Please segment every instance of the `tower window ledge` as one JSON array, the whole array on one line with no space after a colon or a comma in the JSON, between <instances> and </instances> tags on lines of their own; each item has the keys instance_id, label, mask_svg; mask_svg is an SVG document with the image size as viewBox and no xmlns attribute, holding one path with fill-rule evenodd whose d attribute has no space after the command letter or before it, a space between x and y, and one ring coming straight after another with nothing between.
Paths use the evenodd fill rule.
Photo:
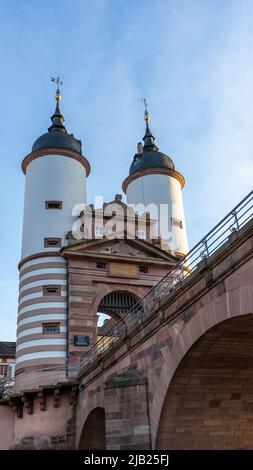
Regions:
<instances>
[{"instance_id":1,"label":"tower window ledge","mask_svg":"<svg viewBox=\"0 0 253 470\"><path fill-rule=\"evenodd\" d=\"M45 201L45 209L62 209L62 201L52 200L48 201Z\"/></svg>"},{"instance_id":2,"label":"tower window ledge","mask_svg":"<svg viewBox=\"0 0 253 470\"><path fill-rule=\"evenodd\" d=\"M61 239L62 238L44 238L44 248L57 247L61 247L62 244Z\"/></svg>"}]
</instances>

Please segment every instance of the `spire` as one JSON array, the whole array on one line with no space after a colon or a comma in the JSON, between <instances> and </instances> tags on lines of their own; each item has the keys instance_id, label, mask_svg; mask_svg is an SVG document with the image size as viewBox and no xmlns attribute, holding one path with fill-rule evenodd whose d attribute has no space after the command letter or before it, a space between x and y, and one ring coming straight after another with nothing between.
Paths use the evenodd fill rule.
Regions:
<instances>
[{"instance_id":1,"label":"spire","mask_svg":"<svg viewBox=\"0 0 253 470\"><path fill-rule=\"evenodd\" d=\"M55 78L51 77L51 81L57 84L56 95L55 93L56 104L56 108L54 113L51 117L52 124L48 129L49 132L62 132L67 133L65 126L63 124L64 120L64 116L60 113L59 103L61 99L60 87L63 83L58 76L55 80Z\"/></svg>"},{"instance_id":2,"label":"spire","mask_svg":"<svg viewBox=\"0 0 253 470\"><path fill-rule=\"evenodd\" d=\"M144 144L144 151L158 151L158 147L155 145L154 140L155 142L155 137L153 136L149 126L150 116L147 109L148 105L147 101L145 98L141 100L143 101L145 110L144 115L144 119L146 123L146 129L145 134L143 138Z\"/></svg>"}]
</instances>

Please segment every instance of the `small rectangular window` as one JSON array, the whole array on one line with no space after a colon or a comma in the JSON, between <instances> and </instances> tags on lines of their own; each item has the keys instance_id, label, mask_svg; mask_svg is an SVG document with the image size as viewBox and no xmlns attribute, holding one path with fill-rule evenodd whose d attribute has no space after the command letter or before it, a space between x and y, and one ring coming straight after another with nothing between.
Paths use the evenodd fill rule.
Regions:
<instances>
[{"instance_id":1,"label":"small rectangular window","mask_svg":"<svg viewBox=\"0 0 253 470\"><path fill-rule=\"evenodd\" d=\"M139 268L139 272L143 274L147 274L148 272L148 267L144 266L140 266Z\"/></svg>"},{"instance_id":2,"label":"small rectangular window","mask_svg":"<svg viewBox=\"0 0 253 470\"><path fill-rule=\"evenodd\" d=\"M97 269L104 270L106 270L106 263L101 262L97 262L96 265Z\"/></svg>"},{"instance_id":3,"label":"small rectangular window","mask_svg":"<svg viewBox=\"0 0 253 470\"><path fill-rule=\"evenodd\" d=\"M60 323L44 323L42 326L43 335L44 334L59 334L60 332Z\"/></svg>"},{"instance_id":4,"label":"small rectangular window","mask_svg":"<svg viewBox=\"0 0 253 470\"><path fill-rule=\"evenodd\" d=\"M139 239L144 239L146 238L146 234L144 230L136 230L136 237Z\"/></svg>"},{"instance_id":5,"label":"small rectangular window","mask_svg":"<svg viewBox=\"0 0 253 470\"><path fill-rule=\"evenodd\" d=\"M62 201L45 201L45 208L48 209L62 209Z\"/></svg>"},{"instance_id":6,"label":"small rectangular window","mask_svg":"<svg viewBox=\"0 0 253 470\"><path fill-rule=\"evenodd\" d=\"M47 286L43 286L43 296L56 295L61 295L61 286L53 285L49 285Z\"/></svg>"},{"instance_id":7,"label":"small rectangular window","mask_svg":"<svg viewBox=\"0 0 253 470\"><path fill-rule=\"evenodd\" d=\"M89 346L89 336L75 335L74 336L74 345L79 346Z\"/></svg>"},{"instance_id":8,"label":"small rectangular window","mask_svg":"<svg viewBox=\"0 0 253 470\"><path fill-rule=\"evenodd\" d=\"M61 247L61 238L44 238L44 246L45 248L50 247Z\"/></svg>"}]
</instances>

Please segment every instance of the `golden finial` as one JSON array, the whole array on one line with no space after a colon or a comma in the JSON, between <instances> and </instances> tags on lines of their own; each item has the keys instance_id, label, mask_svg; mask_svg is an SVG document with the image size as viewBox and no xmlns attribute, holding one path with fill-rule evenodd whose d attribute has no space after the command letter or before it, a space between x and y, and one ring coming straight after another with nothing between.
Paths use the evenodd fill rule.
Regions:
<instances>
[{"instance_id":1,"label":"golden finial","mask_svg":"<svg viewBox=\"0 0 253 470\"><path fill-rule=\"evenodd\" d=\"M144 103L145 112L144 113L144 119L146 123L147 127L148 125L148 121L149 123L150 117L147 109L148 107L148 103L146 99L144 98L142 98L142 102Z\"/></svg>"},{"instance_id":2,"label":"golden finial","mask_svg":"<svg viewBox=\"0 0 253 470\"><path fill-rule=\"evenodd\" d=\"M63 83L60 79L60 77L54 78L55 77L51 77L51 81L57 84L57 87L55 97L56 101L58 102L61 98L60 88L59 88Z\"/></svg>"}]
</instances>

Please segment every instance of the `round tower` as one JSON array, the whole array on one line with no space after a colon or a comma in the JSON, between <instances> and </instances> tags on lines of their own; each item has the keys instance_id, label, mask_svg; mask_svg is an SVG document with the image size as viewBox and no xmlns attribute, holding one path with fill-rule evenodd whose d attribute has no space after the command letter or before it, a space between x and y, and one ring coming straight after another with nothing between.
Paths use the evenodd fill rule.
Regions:
<instances>
[{"instance_id":1,"label":"round tower","mask_svg":"<svg viewBox=\"0 0 253 470\"><path fill-rule=\"evenodd\" d=\"M26 177L21 260L19 265L20 273L20 290L17 329L17 337L16 372L17 376L24 371L47 367L53 365L64 365L66 361L66 305L67 294L66 261L61 257L60 248L65 245L67 232L71 230L73 222L72 212L73 206L81 202L86 203L86 178L90 171L90 164L82 154L81 141L76 139L73 135L68 133L63 123L64 118L60 111L59 103L61 98L58 79L58 85L56 93L56 109L51 118L52 123L47 132L38 138L33 145L31 153L26 156L22 163L22 169Z\"/></svg>"},{"instance_id":2,"label":"round tower","mask_svg":"<svg viewBox=\"0 0 253 470\"><path fill-rule=\"evenodd\" d=\"M134 156L129 172L129 176L124 181L122 187L127 197L127 204L144 205L150 213L150 216L158 221L158 236L161 240L163 249L172 253L179 258L188 252L188 247L182 193L185 182L183 175L177 171L171 158L165 154L161 152L155 144L155 138L150 129L149 122L150 118L147 108L147 103L144 99L145 108L144 119L146 123L146 130L143 139L144 145L138 142L137 152ZM141 215L145 211L141 208L136 211ZM167 226L167 230L163 229Z\"/></svg>"}]
</instances>

